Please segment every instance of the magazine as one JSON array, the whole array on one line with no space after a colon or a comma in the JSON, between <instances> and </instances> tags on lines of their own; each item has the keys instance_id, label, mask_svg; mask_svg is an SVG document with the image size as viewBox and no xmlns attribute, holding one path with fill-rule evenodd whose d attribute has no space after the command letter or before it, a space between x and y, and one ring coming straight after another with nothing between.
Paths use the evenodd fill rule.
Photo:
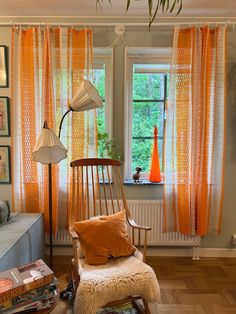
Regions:
<instances>
[{"instance_id":1,"label":"magazine","mask_svg":"<svg viewBox=\"0 0 236 314\"><path fill-rule=\"evenodd\" d=\"M56 289L54 292L54 295L44 297L44 299L32 302L28 304L20 306L20 307L9 310L6 312L3 313L8 314L22 313L20 314L31 312L38 311L51 308L53 304L54 304L58 293Z\"/></svg>"},{"instance_id":2,"label":"magazine","mask_svg":"<svg viewBox=\"0 0 236 314\"><path fill-rule=\"evenodd\" d=\"M54 274L52 270L45 264L43 260L40 259L32 263L28 264L5 271L0 273L0 304L8 300L14 299L16 297L22 295L27 292L35 289L39 287L45 286L53 282L54 278Z\"/></svg>"},{"instance_id":3,"label":"magazine","mask_svg":"<svg viewBox=\"0 0 236 314\"><path fill-rule=\"evenodd\" d=\"M33 302L40 301L53 297L57 288L57 281L56 281L52 283L52 284L35 289L24 294L16 297L12 299L7 300L0 304L0 313L9 313L8 311L32 304Z\"/></svg>"}]
</instances>

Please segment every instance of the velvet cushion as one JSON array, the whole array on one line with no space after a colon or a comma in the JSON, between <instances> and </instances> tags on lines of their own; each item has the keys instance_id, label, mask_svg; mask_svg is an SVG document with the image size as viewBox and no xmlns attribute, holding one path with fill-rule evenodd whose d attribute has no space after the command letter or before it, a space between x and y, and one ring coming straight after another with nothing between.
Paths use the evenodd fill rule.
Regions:
<instances>
[{"instance_id":1,"label":"velvet cushion","mask_svg":"<svg viewBox=\"0 0 236 314\"><path fill-rule=\"evenodd\" d=\"M75 231L78 233L81 246L86 259L86 262L91 265L96 265L105 264L110 257L128 256L134 253L136 249L132 244L129 237L128 237L125 211L124 210L109 216L102 216L95 220L87 220L75 223Z\"/></svg>"}]
</instances>

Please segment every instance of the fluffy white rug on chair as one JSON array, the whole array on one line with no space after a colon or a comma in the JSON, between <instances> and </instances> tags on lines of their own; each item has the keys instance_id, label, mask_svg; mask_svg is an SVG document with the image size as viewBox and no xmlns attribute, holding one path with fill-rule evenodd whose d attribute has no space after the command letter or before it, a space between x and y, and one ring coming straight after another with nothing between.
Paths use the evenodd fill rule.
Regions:
<instances>
[{"instance_id":1,"label":"fluffy white rug on chair","mask_svg":"<svg viewBox=\"0 0 236 314\"><path fill-rule=\"evenodd\" d=\"M105 265L93 266L86 264L84 258L79 260L79 268L80 282L77 291L74 304L75 314L95 314L99 308L110 302L123 299L128 296L133 296L138 295L145 299L148 303L155 303L160 302L160 288L155 274L152 268L143 262L138 258L132 255L128 257L112 258Z\"/></svg>"}]
</instances>

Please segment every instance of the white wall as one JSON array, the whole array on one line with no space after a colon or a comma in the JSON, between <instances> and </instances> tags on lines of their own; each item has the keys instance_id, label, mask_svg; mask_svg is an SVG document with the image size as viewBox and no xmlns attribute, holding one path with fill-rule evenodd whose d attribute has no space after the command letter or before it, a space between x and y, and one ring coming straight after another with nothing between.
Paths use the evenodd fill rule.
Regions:
<instances>
[{"instance_id":1,"label":"white wall","mask_svg":"<svg viewBox=\"0 0 236 314\"><path fill-rule=\"evenodd\" d=\"M9 57L10 51L10 46L11 42L10 29L8 28L0 28L0 45L6 45L8 48L8 61L10 61L10 55ZM6 199L11 201L11 184L0 184L0 199ZM0 145L11 145L11 138L9 137L0 137ZM10 98L10 87L6 88L0 88L0 96L9 96ZM8 67L9 81L10 84L10 67ZM11 101L10 100L10 110L12 105Z\"/></svg>"}]
</instances>

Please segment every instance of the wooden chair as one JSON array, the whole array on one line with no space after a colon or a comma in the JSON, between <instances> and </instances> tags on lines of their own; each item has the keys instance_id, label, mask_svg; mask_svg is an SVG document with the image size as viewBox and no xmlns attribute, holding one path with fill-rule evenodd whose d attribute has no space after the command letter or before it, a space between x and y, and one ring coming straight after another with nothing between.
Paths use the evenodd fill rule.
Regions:
<instances>
[{"instance_id":1,"label":"wooden chair","mask_svg":"<svg viewBox=\"0 0 236 314\"><path fill-rule=\"evenodd\" d=\"M73 243L73 250L72 271L73 279L77 287L80 283L79 269L80 263L79 264L80 257L78 252L79 238L73 227L75 221L79 221L89 219L93 216L106 215L113 214L123 209L126 209L126 214L127 222L131 229L131 239L133 244L138 248L142 248L144 261L146 257L147 233L152 228L137 225L133 219L132 219L128 208L120 172L121 163L117 160L93 158L89 158L87 159L81 159L71 162L73 173L72 208L70 214L70 224L73 228L70 228L70 233ZM139 313L149 313L147 300L143 299L144 309L139 306L140 302L135 302L141 297L127 295L125 299L118 301L120 303L124 303L128 301L132 302L137 309ZM112 306L117 304L117 300L111 300L114 301L103 305L103 307ZM146 263L144 267L149 267ZM140 235L143 231L144 236ZM92 272L92 267L90 267Z\"/></svg>"}]
</instances>

